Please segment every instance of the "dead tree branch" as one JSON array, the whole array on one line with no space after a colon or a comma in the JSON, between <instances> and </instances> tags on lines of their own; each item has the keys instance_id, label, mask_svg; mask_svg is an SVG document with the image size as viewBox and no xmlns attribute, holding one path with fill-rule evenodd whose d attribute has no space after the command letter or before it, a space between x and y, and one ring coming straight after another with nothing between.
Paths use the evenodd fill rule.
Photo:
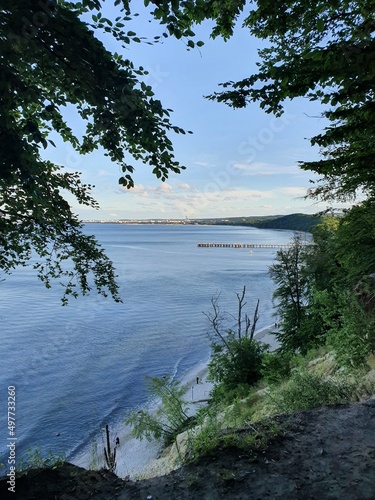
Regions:
<instances>
[{"instance_id":1,"label":"dead tree branch","mask_svg":"<svg viewBox=\"0 0 375 500\"><path fill-rule=\"evenodd\" d=\"M258 314L259 306L259 300L258 298L257 303L254 313L252 326L250 334L250 340L254 340L253 339L255 332L256 325L259 318L259 312ZM249 322L250 324L250 321Z\"/></svg>"}]
</instances>

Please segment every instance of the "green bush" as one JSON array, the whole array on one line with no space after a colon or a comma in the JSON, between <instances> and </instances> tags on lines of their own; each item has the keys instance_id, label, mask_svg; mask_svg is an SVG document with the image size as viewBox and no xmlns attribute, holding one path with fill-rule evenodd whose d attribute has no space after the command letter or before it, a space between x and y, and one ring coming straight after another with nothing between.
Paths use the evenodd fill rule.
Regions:
<instances>
[{"instance_id":1,"label":"green bush","mask_svg":"<svg viewBox=\"0 0 375 500\"><path fill-rule=\"evenodd\" d=\"M343 366L351 369L365 366L370 353L374 337L375 323L375 319L374 314L367 314L354 296L349 293L341 295L340 299L343 304L342 313L339 324L331 330L327 336L327 346L334 351L336 361Z\"/></svg>"},{"instance_id":2,"label":"green bush","mask_svg":"<svg viewBox=\"0 0 375 500\"><path fill-rule=\"evenodd\" d=\"M63 465L66 460L65 454L56 455L49 451L46 455L42 455L42 454L39 448L33 449L28 449L26 453L26 457L21 458L18 462L17 469L17 474L23 474L27 472L32 469L47 468L51 469L55 469L60 466Z\"/></svg>"},{"instance_id":3,"label":"green bush","mask_svg":"<svg viewBox=\"0 0 375 500\"><path fill-rule=\"evenodd\" d=\"M224 429L213 419L208 422L204 427L189 440L189 448L188 461L195 461L201 457L209 454L218 448L222 449L235 447L239 450L254 451L258 452L265 450L269 441L280 434L280 427L273 421L258 423L252 425L248 425L241 429Z\"/></svg>"},{"instance_id":4,"label":"green bush","mask_svg":"<svg viewBox=\"0 0 375 500\"><path fill-rule=\"evenodd\" d=\"M327 377L306 371L296 371L289 380L289 381L280 386L272 388L268 395L269 403L274 406L276 411L282 413L290 413L294 411L310 409L333 404L341 403L345 403L358 398L358 394L362 392L367 393L373 389L366 386L361 380L354 377Z\"/></svg>"},{"instance_id":5,"label":"green bush","mask_svg":"<svg viewBox=\"0 0 375 500\"><path fill-rule=\"evenodd\" d=\"M218 446L221 429L221 425L217 417L217 414L214 409L213 411L209 411L205 417L204 422L202 421L198 429L194 434L190 436L187 457L188 461L195 461L200 457L209 454Z\"/></svg>"},{"instance_id":6,"label":"green bush","mask_svg":"<svg viewBox=\"0 0 375 500\"><path fill-rule=\"evenodd\" d=\"M276 383L280 382L289 376L291 371L291 360L293 359L293 355L288 352L282 352L276 351L274 352L265 353L263 359L262 376L266 382L271 383Z\"/></svg>"},{"instance_id":7,"label":"green bush","mask_svg":"<svg viewBox=\"0 0 375 500\"><path fill-rule=\"evenodd\" d=\"M268 346L256 340L245 337L238 338L232 332L228 332L226 345L216 344L212 345L213 352L208 366L209 370L209 375L208 379L221 385L223 390L229 391L235 389L241 384L251 386L261 379L262 375L263 358Z\"/></svg>"},{"instance_id":8,"label":"green bush","mask_svg":"<svg viewBox=\"0 0 375 500\"><path fill-rule=\"evenodd\" d=\"M248 397L252 389L248 384L238 384L234 389L229 389L223 384L219 384L214 386L211 392L212 399L217 402L222 406L230 405L234 401L239 399L243 399Z\"/></svg>"}]
</instances>

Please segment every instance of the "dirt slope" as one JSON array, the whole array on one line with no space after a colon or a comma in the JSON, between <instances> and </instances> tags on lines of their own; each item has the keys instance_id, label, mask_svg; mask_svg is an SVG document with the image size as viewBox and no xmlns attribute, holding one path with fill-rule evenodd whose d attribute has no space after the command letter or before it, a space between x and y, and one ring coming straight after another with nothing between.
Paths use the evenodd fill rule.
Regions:
<instances>
[{"instance_id":1,"label":"dirt slope","mask_svg":"<svg viewBox=\"0 0 375 500\"><path fill-rule=\"evenodd\" d=\"M67 464L55 470L36 470L16 479L16 494L8 494L5 480L0 480L0 498L31 500L140 499L158 500L205 499L282 499L286 500L303 499L375 500L375 399L361 403L343 405L302 412L289 416L282 416L275 419L283 431L280 437L269 445L266 451L256 454L247 454L237 449L216 450L214 454L201 460L198 464L185 466L166 476L138 482L126 482L105 471L92 472Z\"/></svg>"}]
</instances>

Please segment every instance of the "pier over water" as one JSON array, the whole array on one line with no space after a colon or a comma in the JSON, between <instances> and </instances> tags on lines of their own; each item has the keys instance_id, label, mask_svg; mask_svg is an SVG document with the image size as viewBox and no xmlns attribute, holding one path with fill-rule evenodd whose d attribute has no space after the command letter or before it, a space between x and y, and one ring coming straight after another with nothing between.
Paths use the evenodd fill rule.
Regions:
<instances>
[{"instance_id":1,"label":"pier over water","mask_svg":"<svg viewBox=\"0 0 375 500\"><path fill-rule=\"evenodd\" d=\"M211 243L205 242L207 243L198 243L197 246L199 247L203 247L208 248L206 247L234 248L289 248L293 245L289 244L258 244L244 243L246 244L240 243Z\"/></svg>"}]
</instances>

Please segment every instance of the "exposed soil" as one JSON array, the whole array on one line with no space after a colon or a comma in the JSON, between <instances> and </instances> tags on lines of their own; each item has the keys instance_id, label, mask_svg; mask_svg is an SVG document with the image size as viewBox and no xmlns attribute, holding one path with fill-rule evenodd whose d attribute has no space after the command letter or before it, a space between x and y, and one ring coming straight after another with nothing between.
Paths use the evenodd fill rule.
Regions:
<instances>
[{"instance_id":1,"label":"exposed soil","mask_svg":"<svg viewBox=\"0 0 375 500\"><path fill-rule=\"evenodd\" d=\"M158 500L205 499L209 500L226 499L263 500L267 498L288 500L303 499L375 500L375 399L361 403L336 406L298 413L291 416L281 416L274 419L282 430L281 435L271 442L265 451L256 454L244 452L235 448L220 450L192 465L187 465L169 475L136 482L124 481L106 471L92 472L67 464L55 470L35 470L16 479L16 494L8 493L5 479L0 480L0 495L2 499L8 498L46 500L127 499Z\"/></svg>"}]
</instances>

